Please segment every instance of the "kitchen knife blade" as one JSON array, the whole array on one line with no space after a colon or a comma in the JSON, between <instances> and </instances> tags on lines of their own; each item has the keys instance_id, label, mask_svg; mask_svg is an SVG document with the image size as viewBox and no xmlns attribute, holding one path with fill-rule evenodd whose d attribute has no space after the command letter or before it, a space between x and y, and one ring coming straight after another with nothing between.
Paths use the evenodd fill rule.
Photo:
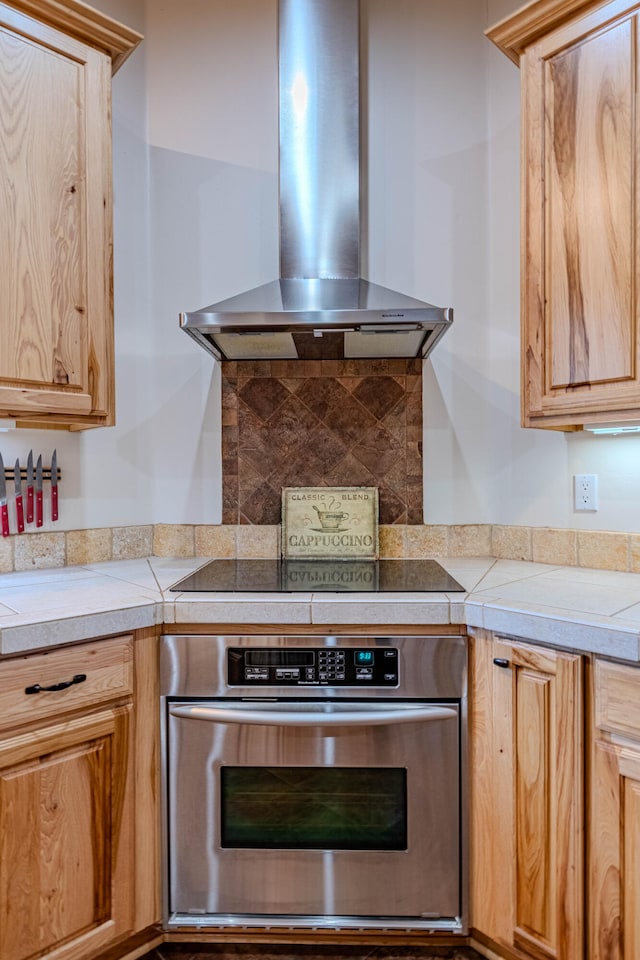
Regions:
<instances>
[{"instance_id":1,"label":"kitchen knife blade","mask_svg":"<svg viewBox=\"0 0 640 960\"><path fill-rule=\"evenodd\" d=\"M33 485L34 481L33 460L33 453L31 449L28 455L26 473L27 501L27 506L26 517L27 523L32 523L34 518L34 489Z\"/></svg>"},{"instance_id":2,"label":"kitchen knife blade","mask_svg":"<svg viewBox=\"0 0 640 960\"><path fill-rule=\"evenodd\" d=\"M42 456L39 454L36 466L35 501L36 519L36 526L40 528L43 524L43 495Z\"/></svg>"},{"instance_id":3,"label":"kitchen knife blade","mask_svg":"<svg viewBox=\"0 0 640 960\"><path fill-rule=\"evenodd\" d=\"M0 522L2 537L9 537L9 524L7 503L6 494L6 483L4 465L1 454L0 455Z\"/></svg>"},{"instance_id":4,"label":"kitchen knife blade","mask_svg":"<svg viewBox=\"0 0 640 960\"><path fill-rule=\"evenodd\" d=\"M51 520L55 522L58 518L58 488L57 465L57 450L54 448L51 464Z\"/></svg>"},{"instance_id":5,"label":"kitchen knife blade","mask_svg":"<svg viewBox=\"0 0 640 960\"><path fill-rule=\"evenodd\" d=\"M17 523L17 532L20 533L24 532L24 515L22 491L21 474L19 458L15 460L14 475L15 500Z\"/></svg>"}]
</instances>

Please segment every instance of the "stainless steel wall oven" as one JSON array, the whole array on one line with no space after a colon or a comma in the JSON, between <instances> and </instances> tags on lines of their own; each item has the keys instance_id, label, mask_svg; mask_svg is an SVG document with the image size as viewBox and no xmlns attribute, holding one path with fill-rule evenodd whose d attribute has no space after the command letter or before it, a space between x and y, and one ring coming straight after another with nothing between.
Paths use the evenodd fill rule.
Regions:
<instances>
[{"instance_id":1,"label":"stainless steel wall oven","mask_svg":"<svg viewBox=\"0 0 640 960\"><path fill-rule=\"evenodd\" d=\"M164 926L404 928L462 933L466 931L466 638L459 636L200 636L163 636L161 647L161 720L163 747Z\"/></svg>"}]
</instances>

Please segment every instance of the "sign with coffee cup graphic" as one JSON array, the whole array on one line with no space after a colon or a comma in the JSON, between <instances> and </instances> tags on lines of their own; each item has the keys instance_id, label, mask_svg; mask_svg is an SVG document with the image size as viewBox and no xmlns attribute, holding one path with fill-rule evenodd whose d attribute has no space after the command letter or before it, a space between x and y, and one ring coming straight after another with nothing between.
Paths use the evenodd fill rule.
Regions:
<instances>
[{"instance_id":1,"label":"sign with coffee cup graphic","mask_svg":"<svg viewBox=\"0 0 640 960\"><path fill-rule=\"evenodd\" d=\"M374 487L298 487L282 489L282 557L287 558L300 557L330 559L360 559L375 560L378 556L378 489Z\"/></svg>"}]
</instances>

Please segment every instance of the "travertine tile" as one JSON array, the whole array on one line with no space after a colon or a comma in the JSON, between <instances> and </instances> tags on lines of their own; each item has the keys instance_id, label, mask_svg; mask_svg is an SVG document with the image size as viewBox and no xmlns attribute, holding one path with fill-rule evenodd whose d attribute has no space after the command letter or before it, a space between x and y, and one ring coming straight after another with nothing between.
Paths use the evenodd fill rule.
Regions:
<instances>
[{"instance_id":1,"label":"travertine tile","mask_svg":"<svg viewBox=\"0 0 640 960\"><path fill-rule=\"evenodd\" d=\"M595 567L600 569L624 571L629 570L629 538L627 534L609 532L589 531L578 531L578 565L582 567Z\"/></svg>"},{"instance_id":2,"label":"travertine tile","mask_svg":"<svg viewBox=\"0 0 640 960\"><path fill-rule=\"evenodd\" d=\"M532 558L535 562L551 564L577 566L577 531L572 529L532 528Z\"/></svg>"},{"instance_id":3,"label":"travertine tile","mask_svg":"<svg viewBox=\"0 0 640 960\"><path fill-rule=\"evenodd\" d=\"M159 524L154 526L153 537L153 555L158 556L185 557L191 557L195 555L194 542L194 529L193 525L167 524Z\"/></svg>"},{"instance_id":4,"label":"travertine tile","mask_svg":"<svg viewBox=\"0 0 640 960\"><path fill-rule=\"evenodd\" d=\"M632 534L629 536L630 552L629 568L631 572L640 572L640 534Z\"/></svg>"},{"instance_id":5,"label":"travertine tile","mask_svg":"<svg viewBox=\"0 0 640 960\"><path fill-rule=\"evenodd\" d=\"M163 557L277 558L280 554L280 525L225 524L200 526L161 524L71 531L60 533L40 532L0 539L0 573L109 561L132 560L154 556ZM640 572L640 534L480 524L457 525L397 524L381 524L379 531L379 545L381 558L462 557L493 557L499 560L514 560L603 570Z\"/></svg>"},{"instance_id":6,"label":"travertine tile","mask_svg":"<svg viewBox=\"0 0 640 960\"><path fill-rule=\"evenodd\" d=\"M14 548L15 552L14 569L18 571L58 567L65 566L66 552L65 534L61 532L52 533L48 532L43 532L15 538Z\"/></svg>"},{"instance_id":7,"label":"travertine tile","mask_svg":"<svg viewBox=\"0 0 640 960\"><path fill-rule=\"evenodd\" d=\"M236 532L237 528L233 525L204 525L195 527L195 555L199 557L232 558L236 557Z\"/></svg>"},{"instance_id":8,"label":"travertine tile","mask_svg":"<svg viewBox=\"0 0 640 960\"><path fill-rule=\"evenodd\" d=\"M522 526L493 525L491 529L491 555L498 559L530 560L532 556L531 528Z\"/></svg>"},{"instance_id":9,"label":"travertine tile","mask_svg":"<svg viewBox=\"0 0 640 960\"><path fill-rule=\"evenodd\" d=\"M6 573L14 571L14 537L9 537L7 538L0 538L0 573Z\"/></svg>"},{"instance_id":10,"label":"travertine tile","mask_svg":"<svg viewBox=\"0 0 640 960\"><path fill-rule=\"evenodd\" d=\"M405 536L406 526L402 525L381 525L379 528L379 553L381 558L392 559L401 558L405 556L406 547Z\"/></svg>"},{"instance_id":11,"label":"travertine tile","mask_svg":"<svg viewBox=\"0 0 640 960\"><path fill-rule=\"evenodd\" d=\"M151 556L153 552L153 525L141 525L139 526L119 527L113 529L113 539L112 548L114 560L120 560L137 559Z\"/></svg>"},{"instance_id":12,"label":"travertine tile","mask_svg":"<svg viewBox=\"0 0 640 960\"><path fill-rule=\"evenodd\" d=\"M419 558L442 557L448 555L448 527L444 525L430 525L418 526L412 525L406 527L406 551L405 556L410 559Z\"/></svg>"},{"instance_id":13,"label":"travertine tile","mask_svg":"<svg viewBox=\"0 0 640 960\"><path fill-rule=\"evenodd\" d=\"M110 527L100 529L93 529L70 531L66 532L66 561L68 565L77 565L112 560L112 531Z\"/></svg>"},{"instance_id":14,"label":"travertine tile","mask_svg":"<svg viewBox=\"0 0 640 960\"><path fill-rule=\"evenodd\" d=\"M242 558L250 558L261 559L278 558L280 551L279 535L280 529L278 525L239 525L237 529L237 557Z\"/></svg>"},{"instance_id":15,"label":"travertine tile","mask_svg":"<svg viewBox=\"0 0 640 960\"><path fill-rule=\"evenodd\" d=\"M491 552L491 526L483 524L470 524L466 525L453 525L449 527L449 546L448 551L450 556L489 556Z\"/></svg>"}]
</instances>

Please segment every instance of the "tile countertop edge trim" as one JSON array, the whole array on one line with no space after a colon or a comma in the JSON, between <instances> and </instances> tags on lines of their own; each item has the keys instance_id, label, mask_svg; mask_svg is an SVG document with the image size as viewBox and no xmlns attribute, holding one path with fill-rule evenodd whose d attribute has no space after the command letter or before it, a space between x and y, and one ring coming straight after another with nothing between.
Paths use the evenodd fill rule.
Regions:
<instances>
[{"instance_id":1,"label":"tile countertop edge trim","mask_svg":"<svg viewBox=\"0 0 640 960\"><path fill-rule=\"evenodd\" d=\"M267 624L306 625L312 624L312 604L309 599L303 600L279 598L270 600L262 598L202 599L190 599L188 595L182 595L180 599L162 602L158 605L163 611L163 618L159 621L171 627L175 624L230 623L252 624L261 623ZM260 616L255 616L255 606L260 605ZM201 612L206 606L205 615Z\"/></svg>"},{"instance_id":2,"label":"tile countertop edge trim","mask_svg":"<svg viewBox=\"0 0 640 960\"><path fill-rule=\"evenodd\" d=\"M543 644L556 648L600 655L632 662L640 662L640 631L632 624L603 624L597 616L592 618L576 612L575 616L546 614L523 607L519 609L499 605L495 600L478 602L470 599L465 602L465 621L468 628L478 627L519 640Z\"/></svg>"},{"instance_id":3,"label":"tile countertop edge trim","mask_svg":"<svg viewBox=\"0 0 640 960\"><path fill-rule=\"evenodd\" d=\"M182 614L179 609L185 601L161 598L137 605L84 613L69 617L58 616L29 623L8 624L0 628L0 655L15 655L153 626L196 623L273 623L325 625L331 623L350 625L389 623L393 625L419 623L431 625L437 622L473 628L480 627L520 639L586 653L594 653L634 663L640 662L640 630L633 621L589 615L580 612L550 613L511 603L507 606L494 599L474 600L472 594L459 594L456 601L435 594L433 599L385 599L377 603L376 618L371 618L372 604L351 598L336 602L319 595L302 601L280 598L275 603L255 598L248 602L238 598L234 600L200 601ZM256 617L256 602L261 604L260 616ZM283 606L289 613L283 618Z\"/></svg>"},{"instance_id":4,"label":"tile countertop edge trim","mask_svg":"<svg viewBox=\"0 0 640 960\"><path fill-rule=\"evenodd\" d=\"M378 600L373 604L368 601L353 599L344 599L337 603L326 599L313 601L311 605L312 624L321 625L341 623L357 625L382 625L387 624L396 626L405 624L409 627L414 623L427 625L452 624L451 605L443 595L433 595L438 598L426 602L416 599L415 595L410 595L404 600Z\"/></svg>"},{"instance_id":5,"label":"tile countertop edge trim","mask_svg":"<svg viewBox=\"0 0 640 960\"><path fill-rule=\"evenodd\" d=\"M59 646L82 641L87 641L157 625L160 606L157 602L152 601L135 607L128 607L81 614L70 617L57 617L32 623L5 627L0 630L0 655L14 655L33 652L55 646Z\"/></svg>"}]
</instances>

